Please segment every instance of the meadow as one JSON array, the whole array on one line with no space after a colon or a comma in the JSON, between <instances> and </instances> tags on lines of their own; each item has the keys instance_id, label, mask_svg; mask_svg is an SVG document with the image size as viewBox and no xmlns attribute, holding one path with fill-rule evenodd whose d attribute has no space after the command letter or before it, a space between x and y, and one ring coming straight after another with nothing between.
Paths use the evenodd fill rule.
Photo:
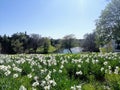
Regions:
<instances>
[{"instance_id":1,"label":"meadow","mask_svg":"<svg viewBox=\"0 0 120 90\"><path fill-rule=\"evenodd\" d=\"M23 54L9 55L5 55L1 54L0 57L0 90L120 90L120 54L116 53L82 53L80 54L49 54L45 55L39 54Z\"/></svg>"}]
</instances>

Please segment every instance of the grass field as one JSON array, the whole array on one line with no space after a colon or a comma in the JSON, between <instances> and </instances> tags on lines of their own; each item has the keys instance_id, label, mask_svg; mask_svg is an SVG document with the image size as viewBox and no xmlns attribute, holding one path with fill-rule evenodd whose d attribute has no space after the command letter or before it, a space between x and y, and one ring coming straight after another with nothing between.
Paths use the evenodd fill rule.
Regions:
<instances>
[{"instance_id":1,"label":"grass field","mask_svg":"<svg viewBox=\"0 0 120 90\"><path fill-rule=\"evenodd\" d=\"M99 53L88 53L84 54L51 54L47 55L35 54L26 54L6 55L0 55L0 90L120 90L120 54L114 53L103 53L105 54Z\"/></svg>"}]
</instances>

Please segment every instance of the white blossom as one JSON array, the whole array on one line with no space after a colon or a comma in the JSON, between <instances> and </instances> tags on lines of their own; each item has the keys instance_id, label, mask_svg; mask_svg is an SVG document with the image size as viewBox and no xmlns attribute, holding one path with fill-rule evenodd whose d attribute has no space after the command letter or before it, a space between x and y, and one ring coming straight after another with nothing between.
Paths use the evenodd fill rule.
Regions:
<instances>
[{"instance_id":1,"label":"white blossom","mask_svg":"<svg viewBox=\"0 0 120 90\"><path fill-rule=\"evenodd\" d=\"M7 70L4 74L7 76L11 74L11 71L9 70Z\"/></svg>"},{"instance_id":2,"label":"white blossom","mask_svg":"<svg viewBox=\"0 0 120 90\"><path fill-rule=\"evenodd\" d=\"M105 70L103 69L105 68L101 67L101 71Z\"/></svg>"},{"instance_id":3,"label":"white blossom","mask_svg":"<svg viewBox=\"0 0 120 90\"><path fill-rule=\"evenodd\" d=\"M16 74L13 74L13 78L17 78L18 76L17 72Z\"/></svg>"},{"instance_id":4,"label":"white blossom","mask_svg":"<svg viewBox=\"0 0 120 90\"><path fill-rule=\"evenodd\" d=\"M39 82L37 81L33 83L32 86L35 87L39 85Z\"/></svg>"},{"instance_id":5,"label":"white blossom","mask_svg":"<svg viewBox=\"0 0 120 90\"><path fill-rule=\"evenodd\" d=\"M46 86L43 88L46 90L50 90L50 85Z\"/></svg>"},{"instance_id":6,"label":"white blossom","mask_svg":"<svg viewBox=\"0 0 120 90\"><path fill-rule=\"evenodd\" d=\"M19 89L20 90L27 90L22 84Z\"/></svg>"},{"instance_id":7,"label":"white blossom","mask_svg":"<svg viewBox=\"0 0 120 90\"><path fill-rule=\"evenodd\" d=\"M78 75L82 75L83 74L82 71L80 71L75 73Z\"/></svg>"},{"instance_id":8,"label":"white blossom","mask_svg":"<svg viewBox=\"0 0 120 90\"><path fill-rule=\"evenodd\" d=\"M32 78L32 74L28 74L28 76L27 74L28 78Z\"/></svg>"},{"instance_id":9,"label":"white blossom","mask_svg":"<svg viewBox=\"0 0 120 90\"><path fill-rule=\"evenodd\" d=\"M106 61L102 64L107 65L109 63Z\"/></svg>"},{"instance_id":10,"label":"white blossom","mask_svg":"<svg viewBox=\"0 0 120 90\"><path fill-rule=\"evenodd\" d=\"M62 73L62 70L59 70L59 73Z\"/></svg>"}]
</instances>

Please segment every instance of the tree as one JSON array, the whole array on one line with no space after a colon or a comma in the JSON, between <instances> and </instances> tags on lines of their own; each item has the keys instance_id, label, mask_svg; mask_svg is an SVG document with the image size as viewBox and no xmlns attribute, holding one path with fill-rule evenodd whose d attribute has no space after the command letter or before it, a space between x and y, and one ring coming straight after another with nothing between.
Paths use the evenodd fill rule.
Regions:
<instances>
[{"instance_id":1,"label":"tree","mask_svg":"<svg viewBox=\"0 0 120 90\"><path fill-rule=\"evenodd\" d=\"M50 39L48 38L44 38L44 42L43 46L44 50L44 54L47 54L49 51L49 49L51 45Z\"/></svg>"},{"instance_id":2,"label":"tree","mask_svg":"<svg viewBox=\"0 0 120 90\"><path fill-rule=\"evenodd\" d=\"M19 39L15 39L17 40L13 40L12 39L11 44L13 48L13 51L16 53L23 53L23 43L20 42Z\"/></svg>"},{"instance_id":3,"label":"tree","mask_svg":"<svg viewBox=\"0 0 120 90\"><path fill-rule=\"evenodd\" d=\"M28 43L29 39L29 34L28 36L26 32L24 33L20 33L19 38L21 43L23 43L23 49L24 53L28 53L29 51L29 47Z\"/></svg>"},{"instance_id":4,"label":"tree","mask_svg":"<svg viewBox=\"0 0 120 90\"><path fill-rule=\"evenodd\" d=\"M71 34L69 35L67 35L63 37L62 43L62 47L66 49L68 49L72 54L72 52L71 48L77 46L77 44L78 44L76 40L75 35Z\"/></svg>"},{"instance_id":5,"label":"tree","mask_svg":"<svg viewBox=\"0 0 120 90\"><path fill-rule=\"evenodd\" d=\"M56 49L56 52L60 52L62 44L61 39L58 39L54 41L56 41L55 47Z\"/></svg>"},{"instance_id":6,"label":"tree","mask_svg":"<svg viewBox=\"0 0 120 90\"><path fill-rule=\"evenodd\" d=\"M29 36L25 33L27 32L23 33L21 32L19 33L14 33L11 38L11 45L14 53L23 53L24 51L24 53L28 52L27 48L28 50L28 42Z\"/></svg>"},{"instance_id":7,"label":"tree","mask_svg":"<svg viewBox=\"0 0 120 90\"><path fill-rule=\"evenodd\" d=\"M0 35L0 54L2 50L2 37Z\"/></svg>"},{"instance_id":8,"label":"tree","mask_svg":"<svg viewBox=\"0 0 120 90\"><path fill-rule=\"evenodd\" d=\"M12 52L11 51L11 42L9 37L5 35L4 35L1 40L1 44L2 48L1 52L5 54Z\"/></svg>"},{"instance_id":9,"label":"tree","mask_svg":"<svg viewBox=\"0 0 120 90\"><path fill-rule=\"evenodd\" d=\"M97 42L99 45L103 45L109 42L113 39L117 41L115 42L120 42L120 0L111 0L107 6L102 12L100 17L99 18L96 22L96 36L97 36L96 38Z\"/></svg>"},{"instance_id":10,"label":"tree","mask_svg":"<svg viewBox=\"0 0 120 90\"><path fill-rule=\"evenodd\" d=\"M43 38L38 34L31 34L29 40L29 48L33 50L32 54L33 53L36 53L38 47L42 46L43 44Z\"/></svg>"},{"instance_id":11,"label":"tree","mask_svg":"<svg viewBox=\"0 0 120 90\"><path fill-rule=\"evenodd\" d=\"M2 47L1 42L0 45L0 52L1 54Z\"/></svg>"},{"instance_id":12,"label":"tree","mask_svg":"<svg viewBox=\"0 0 120 90\"><path fill-rule=\"evenodd\" d=\"M91 34L86 34L85 33L83 42L82 47L83 47L85 51L96 52L100 51L99 50L97 47L96 43L95 42L95 33L89 33Z\"/></svg>"},{"instance_id":13,"label":"tree","mask_svg":"<svg viewBox=\"0 0 120 90\"><path fill-rule=\"evenodd\" d=\"M52 50L56 50L53 52L60 52L61 46L61 39L50 39L52 48L55 48Z\"/></svg>"}]
</instances>

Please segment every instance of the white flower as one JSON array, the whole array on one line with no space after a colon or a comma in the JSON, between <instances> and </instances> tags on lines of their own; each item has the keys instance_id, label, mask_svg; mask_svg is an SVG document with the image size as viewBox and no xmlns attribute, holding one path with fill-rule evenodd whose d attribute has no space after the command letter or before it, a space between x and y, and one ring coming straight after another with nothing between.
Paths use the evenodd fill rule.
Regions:
<instances>
[{"instance_id":1,"label":"white flower","mask_svg":"<svg viewBox=\"0 0 120 90\"><path fill-rule=\"evenodd\" d=\"M92 63L95 64L96 61L92 59Z\"/></svg>"},{"instance_id":2,"label":"white flower","mask_svg":"<svg viewBox=\"0 0 120 90\"><path fill-rule=\"evenodd\" d=\"M113 71L109 70L109 74L112 74L112 72Z\"/></svg>"},{"instance_id":3,"label":"white flower","mask_svg":"<svg viewBox=\"0 0 120 90\"><path fill-rule=\"evenodd\" d=\"M46 90L50 90L50 85L46 86L43 88Z\"/></svg>"},{"instance_id":4,"label":"white flower","mask_svg":"<svg viewBox=\"0 0 120 90\"><path fill-rule=\"evenodd\" d=\"M35 80L37 81L39 77L37 76L35 76L34 79Z\"/></svg>"},{"instance_id":5,"label":"white flower","mask_svg":"<svg viewBox=\"0 0 120 90\"><path fill-rule=\"evenodd\" d=\"M7 76L10 75L11 71L7 70L4 74Z\"/></svg>"},{"instance_id":6,"label":"white flower","mask_svg":"<svg viewBox=\"0 0 120 90\"><path fill-rule=\"evenodd\" d=\"M81 66L79 63L78 67L80 68Z\"/></svg>"},{"instance_id":7,"label":"white flower","mask_svg":"<svg viewBox=\"0 0 120 90\"><path fill-rule=\"evenodd\" d=\"M59 73L62 73L62 70L59 70Z\"/></svg>"},{"instance_id":8,"label":"white flower","mask_svg":"<svg viewBox=\"0 0 120 90\"><path fill-rule=\"evenodd\" d=\"M17 78L18 76L17 72L16 74L13 74L13 78Z\"/></svg>"},{"instance_id":9,"label":"white flower","mask_svg":"<svg viewBox=\"0 0 120 90\"><path fill-rule=\"evenodd\" d=\"M19 89L20 90L27 90L22 84Z\"/></svg>"},{"instance_id":10,"label":"white flower","mask_svg":"<svg viewBox=\"0 0 120 90\"><path fill-rule=\"evenodd\" d=\"M118 65L117 67L116 65L116 69L119 69Z\"/></svg>"},{"instance_id":11,"label":"white flower","mask_svg":"<svg viewBox=\"0 0 120 90\"><path fill-rule=\"evenodd\" d=\"M16 66L13 62L12 66L15 67Z\"/></svg>"},{"instance_id":12,"label":"white flower","mask_svg":"<svg viewBox=\"0 0 120 90\"><path fill-rule=\"evenodd\" d=\"M42 66L40 65L37 66L40 68L42 68Z\"/></svg>"},{"instance_id":13,"label":"white flower","mask_svg":"<svg viewBox=\"0 0 120 90\"><path fill-rule=\"evenodd\" d=\"M118 74L118 70L116 68L114 72L116 74Z\"/></svg>"},{"instance_id":14,"label":"white flower","mask_svg":"<svg viewBox=\"0 0 120 90\"><path fill-rule=\"evenodd\" d=\"M116 74L118 74L119 71L119 67L117 65L114 72Z\"/></svg>"},{"instance_id":15,"label":"white flower","mask_svg":"<svg viewBox=\"0 0 120 90\"><path fill-rule=\"evenodd\" d=\"M9 70L11 67L10 65L7 66Z\"/></svg>"},{"instance_id":16,"label":"white flower","mask_svg":"<svg viewBox=\"0 0 120 90\"><path fill-rule=\"evenodd\" d=\"M41 71L42 74L45 72L42 68Z\"/></svg>"},{"instance_id":17,"label":"white flower","mask_svg":"<svg viewBox=\"0 0 120 90\"><path fill-rule=\"evenodd\" d=\"M80 71L75 73L78 75L82 75L83 74L82 71Z\"/></svg>"},{"instance_id":18,"label":"white flower","mask_svg":"<svg viewBox=\"0 0 120 90\"><path fill-rule=\"evenodd\" d=\"M81 85L77 86L76 85L77 90L81 90Z\"/></svg>"},{"instance_id":19,"label":"white flower","mask_svg":"<svg viewBox=\"0 0 120 90\"><path fill-rule=\"evenodd\" d=\"M102 64L107 65L109 63L106 61Z\"/></svg>"},{"instance_id":20,"label":"white flower","mask_svg":"<svg viewBox=\"0 0 120 90\"><path fill-rule=\"evenodd\" d=\"M51 85L54 81L52 80L51 80L49 81Z\"/></svg>"},{"instance_id":21,"label":"white flower","mask_svg":"<svg viewBox=\"0 0 120 90\"><path fill-rule=\"evenodd\" d=\"M34 69L32 67L32 72L34 72Z\"/></svg>"},{"instance_id":22,"label":"white flower","mask_svg":"<svg viewBox=\"0 0 120 90\"><path fill-rule=\"evenodd\" d=\"M60 68L62 69L64 66L62 64Z\"/></svg>"},{"instance_id":23,"label":"white flower","mask_svg":"<svg viewBox=\"0 0 120 90\"><path fill-rule=\"evenodd\" d=\"M54 87L56 85L56 82L53 80L48 81L51 83L49 84L53 84Z\"/></svg>"},{"instance_id":24,"label":"white flower","mask_svg":"<svg viewBox=\"0 0 120 90\"><path fill-rule=\"evenodd\" d=\"M15 71L22 72L22 69L18 68L19 67L14 67L13 70Z\"/></svg>"},{"instance_id":25,"label":"white flower","mask_svg":"<svg viewBox=\"0 0 120 90\"><path fill-rule=\"evenodd\" d=\"M96 63L100 62L98 61L100 60L96 60Z\"/></svg>"},{"instance_id":26,"label":"white flower","mask_svg":"<svg viewBox=\"0 0 120 90\"><path fill-rule=\"evenodd\" d=\"M32 90L38 90L36 88L32 87Z\"/></svg>"},{"instance_id":27,"label":"white flower","mask_svg":"<svg viewBox=\"0 0 120 90\"><path fill-rule=\"evenodd\" d=\"M106 73L109 71L106 69L105 72Z\"/></svg>"},{"instance_id":28,"label":"white flower","mask_svg":"<svg viewBox=\"0 0 120 90\"><path fill-rule=\"evenodd\" d=\"M102 67L101 70L102 71L105 69Z\"/></svg>"},{"instance_id":29,"label":"white flower","mask_svg":"<svg viewBox=\"0 0 120 90\"><path fill-rule=\"evenodd\" d=\"M7 71L8 69L8 67L3 65L0 65L0 69L4 71Z\"/></svg>"},{"instance_id":30,"label":"white flower","mask_svg":"<svg viewBox=\"0 0 120 90\"><path fill-rule=\"evenodd\" d=\"M53 72L56 72L55 68L54 70L53 68Z\"/></svg>"},{"instance_id":31,"label":"white flower","mask_svg":"<svg viewBox=\"0 0 120 90\"><path fill-rule=\"evenodd\" d=\"M71 87L71 90L76 90L76 89L75 85Z\"/></svg>"},{"instance_id":32,"label":"white flower","mask_svg":"<svg viewBox=\"0 0 120 90\"><path fill-rule=\"evenodd\" d=\"M111 69L111 66L108 66L109 69Z\"/></svg>"},{"instance_id":33,"label":"white flower","mask_svg":"<svg viewBox=\"0 0 120 90\"><path fill-rule=\"evenodd\" d=\"M0 64L3 64L5 62L2 60L0 60Z\"/></svg>"},{"instance_id":34,"label":"white flower","mask_svg":"<svg viewBox=\"0 0 120 90\"><path fill-rule=\"evenodd\" d=\"M49 80L51 78L49 74L44 78L47 80Z\"/></svg>"},{"instance_id":35,"label":"white flower","mask_svg":"<svg viewBox=\"0 0 120 90\"><path fill-rule=\"evenodd\" d=\"M44 86L46 83L46 81L42 81L41 86Z\"/></svg>"},{"instance_id":36,"label":"white flower","mask_svg":"<svg viewBox=\"0 0 120 90\"><path fill-rule=\"evenodd\" d=\"M89 58L87 58L86 62L89 63Z\"/></svg>"},{"instance_id":37,"label":"white flower","mask_svg":"<svg viewBox=\"0 0 120 90\"><path fill-rule=\"evenodd\" d=\"M37 81L33 83L32 86L35 87L39 85L39 82Z\"/></svg>"},{"instance_id":38,"label":"white flower","mask_svg":"<svg viewBox=\"0 0 120 90\"><path fill-rule=\"evenodd\" d=\"M28 74L28 76L27 74L28 78L32 78L32 74Z\"/></svg>"},{"instance_id":39,"label":"white flower","mask_svg":"<svg viewBox=\"0 0 120 90\"><path fill-rule=\"evenodd\" d=\"M54 86L56 86L56 82L54 80L53 85Z\"/></svg>"},{"instance_id":40,"label":"white flower","mask_svg":"<svg viewBox=\"0 0 120 90\"><path fill-rule=\"evenodd\" d=\"M111 90L109 86L104 86L104 89L107 90Z\"/></svg>"}]
</instances>

